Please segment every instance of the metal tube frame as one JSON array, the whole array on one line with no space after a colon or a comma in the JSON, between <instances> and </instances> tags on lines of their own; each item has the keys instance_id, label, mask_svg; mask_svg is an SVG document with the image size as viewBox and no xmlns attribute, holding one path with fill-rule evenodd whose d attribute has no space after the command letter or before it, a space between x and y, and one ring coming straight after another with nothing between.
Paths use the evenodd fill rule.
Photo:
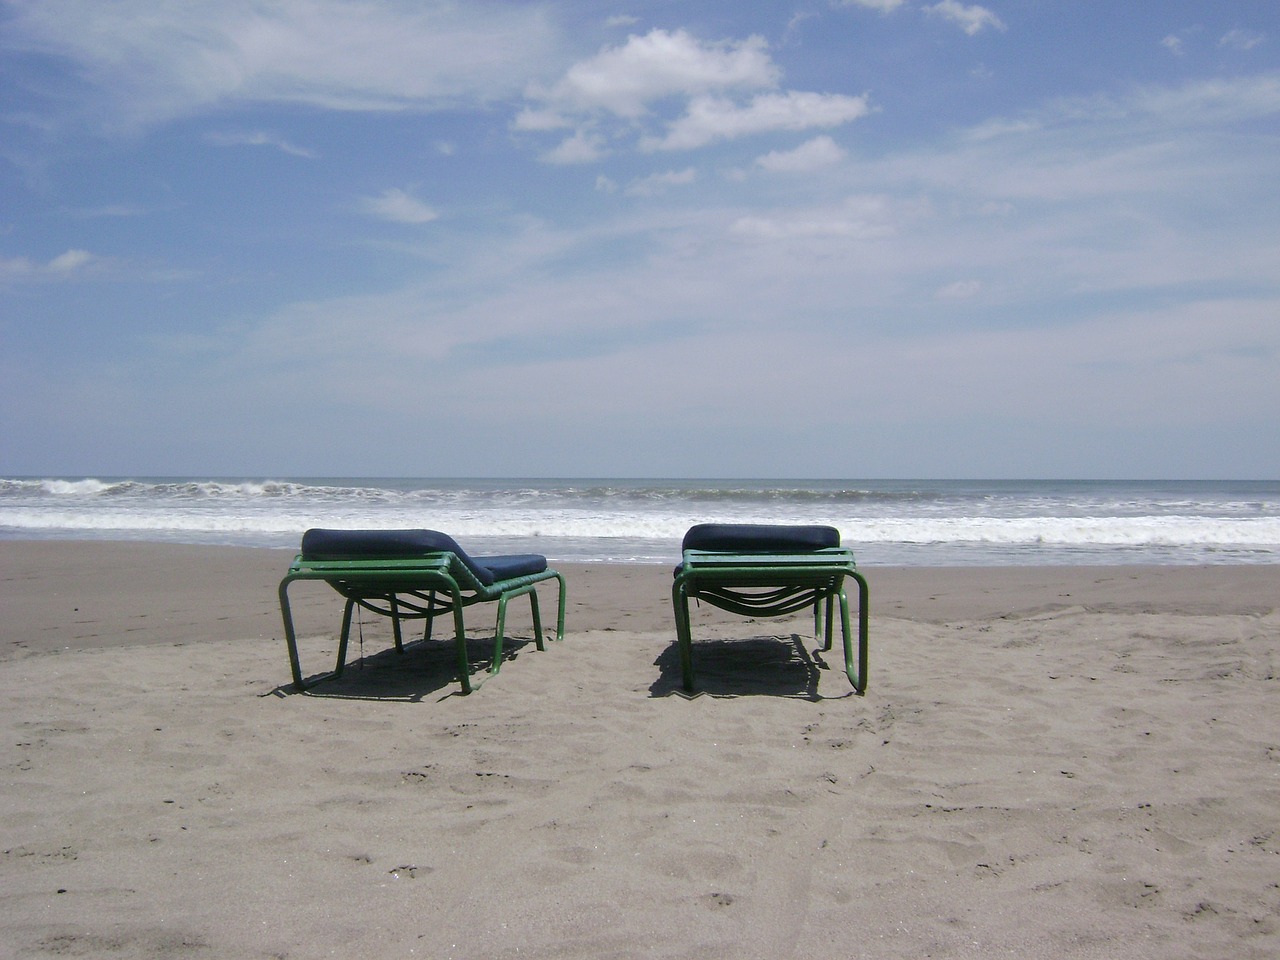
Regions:
<instances>
[{"instance_id":1,"label":"metal tube frame","mask_svg":"<svg viewBox=\"0 0 1280 960\"><path fill-rule=\"evenodd\" d=\"M452 574L452 555L440 554L408 559L309 561L298 555L277 588L294 689L304 691L325 680L340 677L344 669L353 610L358 606L392 619L395 649L403 653L401 620L426 619L424 639L429 639L435 614L453 613L457 678L463 694L469 694L484 681L473 682L466 643L463 609L475 603L498 601L493 662L488 672L491 677L500 671L504 642L507 607L510 599L529 595L537 650L545 650L536 584L553 579L559 584L556 640L563 640L566 590L564 576L553 570L488 585L476 583L461 586ZM303 676L288 592L291 583L299 581L324 581L346 598L335 668L329 673L309 678Z\"/></svg>"},{"instance_id":2,"label":"metal tube frame","mask_svg":"<svg viewBox=\"0 0 1280 960\"><path fill-rule=\"evenodd\" d=\"M855 567L852 552L845 548L830 548L803 554L741 554L687 549L672 586L672 599L680 657L683 687L689 692L695 691L689 599L694 598L739 615L771 617L783 616L813 605L815 637L823 636L823 651L832 649L835 601L839 600L846 675L858 696L866 694L869 660L869 587L864 576ZM851 578L859 585L858 647L855 665L849 604L844 579ZM822 605L825 600L825 630L822 628Z\"/></svg>"}]
</instances>

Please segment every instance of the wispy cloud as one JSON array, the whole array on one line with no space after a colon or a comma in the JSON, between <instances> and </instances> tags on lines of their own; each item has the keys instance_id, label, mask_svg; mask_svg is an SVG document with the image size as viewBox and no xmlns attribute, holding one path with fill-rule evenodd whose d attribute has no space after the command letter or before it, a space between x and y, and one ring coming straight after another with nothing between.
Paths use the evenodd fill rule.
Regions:
<instances>
[{"instance_id":1,"label":"wispy cloud","mask_svg":"<svg viewBox=\"0 0 1280 960\"><path fill-rule=\"evenodd\" d=\"M789 151L774 151L757 158L756 163L761 168L770 172L795 173L806 173L838 163L846 156L846 152L834 142L831 137L824 135L814 138Z\"/></svg>"},{"instance_id":2,"label":"wispy cloud","mask_svg":"<svg viewBox=\"0 0 1280 960\"><path fill-rule=\"evenodd\" d=\"M214 4L163 0L45 0L8 6L4 28L6 47L59 57L96 91L94 123L137 126L206 111L233 102L290 102L341 110L431 109L509 96L548 66L560 43L542 5L461 4L438 0L413 3L354 4L337 0L311 0L274 4L234 0Z\"/></svg>"},{"instance_id":3,"label":"wispy cloud","mask_svg":"<svg viewBox=\"0 0 1280 960\"><path fill-rule=\"evenodd\" d=\"M688 185L694 183L697 177L696 168L690 167L682 170L657 173L635 180L627 186L625 193L634 196L652 196L664 193L671 187Z\"/></svg>"},{"instance_id":4,"label":"wispy cloud","mask_svg":"<svg viewBox=\"0 0 1280 960\"><path fill-rule=\"evenodd\" d=\"M898 9L904 2L904 0L836 0L837 5L842 6L858 6L887 13Z\"/></svg>"},{"instance_id":5,"label":"wispy cloud","mask_svg":"<svg viewBox=\"0 0 1280 960\"><path fill-rule=\"evenodd\" d=\"M839 126L866 115L870 109L867 97L792 91L785 93L767 93L753 97L744 105L719 97L699 97L690 102L686 114L671 123L664 137L643 140L642 146L648 149L675 150L698 148L718 140L776 131L796 131Z\"/></svg>"},{"instance_id":6,"label":"wispy cloud","mask_svg":"<svg viewBox=\"0 0 1280 960\"><path fill-rule=\"evenodd\" d=\"M0 258L0 279L19 280L39 280L68 279L81 275L102 262L101 258L83 249L70 249L46 261L35 260L29 257Z\"/></svg>"},{"instance_id":7,"label":"wispy cloud","mask_svg":"<svg viewBox=\"0 0 1280 960\"><path fill-rule=\"evenodd\" d=\"M580 164L594 162L607 155L608 151L603 137L588 130L579 130L555 147L542 155L543 161L554 164Z\"/></svg>"},{"instance_id":8,"label":"wispy cloud","mask_svg":"<svg viewBox=\"0 0 1280 960\"><path fill-rule=\"evenodd\" d=\"M1243 51L1248 51L1262 44L1265 40L1265 36L1257 31L1242 29L1233 29L1224 35L1219 41L1219 47L1227 47Z\"/></svg>"},{"instance_id":9,"label":"wispy cloud","mask_svg":"<svg viewBox=\"0 0 1280 960\"><path fill-rule=\"evenodd\" d=\"M658 28L642 36L631 35L621 46L610 47L570 67L562 79L544 94L535 87L529 90L531 97L559 105L565 110L584 111L604 110L622 117L637 118L646 113L651 102L670 96L695 96L717 91L771 87L778 81L780 72L767 53L765 40L757 35L740 41L702 42L683 30L669 32Z\"/></svg>"},{"instance_id":10,"label":"wispy cloud","mask_svg":"<svg viewBox=\"0 0 1280 960\"><path fill-rule=\"evenodd\" d=\"M1148 122L1181 127L1190 124L1218 123L1233 120L1254 119L1280 114L1280 74L1262 75L1229 79L1200 80L1177 86L1150 86L1139 89L1127 99L1115 101L1121 108Z\"/></svg>"},{"instance_id":11,"label":"wispy cloud","mask_svg":"<svg viewBox=\"0 0 1280 960\"><path fill-rule=\"evenodd\" d=\"M66 211L69 216L85 219L112 218L128 218L142 216L152 212L152 208L138 204L121 202L105 204L100 206L74 208Z\"/></svg>"},{"instance_id":12,"label":"wispy cloud","mask_svg":"<svg viewBox=\"0 0 1280 960\"><path fill-rule=\"evenodd\" d=\"M572 121L556 110L552 109L526 107L520 110L512 122L512 128L518 131L527 132L542 132L560 130L573 126Z\"/></svg>"},{"instance_id":13,"label":"wispy cloud","mask_svg":"<svg viewBox=\"0 0 1280 960\"><path fill-rule=\"evenodd\" d=\"M205 135L205 140L213 145L229 147L238 146L264 146L273 148L289 155L306 158L314 158L318 155L312 150L295 145L283 137L263 131L244 132L213 131Z\"/></svg>"},{"instance_id":14,"label":"wispy cloud","mask_svg":"<svg viewBox=\"0 0 1280 960\"><path fill-rule=\"evenodd\" d=\"M944 301L959 301L972 299L980 294L984 288L981 281L970 279L956 281L948 284L939 289L935 295L936 299Z\"/></svg>"},{"instance_id":15,"label":"wispy cloud","mask_svg":"<svg viewBox=\"0 0 1280 960\"><path fill-rule=\"evenodd\" d=\"M360 209L368 215L391 222L413 225L428 223L439 218L439 212L402 189L388 189L378 196L362 198L359 203Z\"/></svg>"},{"instance_id":16,"label":"wispy cloud","mask_svg":"<svg viewBox=\"0 0 1280 960\"><path fill-rule=\"evenodd\" d=\"M862 242L883 239L895 234L906 221L907 211L886 195L852 195L837 203L825 204L819 208L796 208L738 218L728 228L729 235L752 241L833 240L843 245L848 241Z\"/></svg>"},{"instance_id":17,"label":"wispy cloud","mask_svg":"<svg viewBox=\"0 0 1280 960\"><path fill-rule=\"evenodd\" d=\"M979 5L966 5L955 0L940 0L942 1L926 8L927 12L939 16L960 26L966 34L973 36L988 27L1002 31L1007 28L997 15L990 10Z\"/></svg>"}]
</instances>

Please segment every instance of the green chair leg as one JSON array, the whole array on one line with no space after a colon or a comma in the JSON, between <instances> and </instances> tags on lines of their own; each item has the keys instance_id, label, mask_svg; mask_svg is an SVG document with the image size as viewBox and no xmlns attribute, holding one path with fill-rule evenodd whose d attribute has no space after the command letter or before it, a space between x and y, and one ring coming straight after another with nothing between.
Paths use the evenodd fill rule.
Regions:
<instances>
[{"instance_id":1,"label":"green chair leg","mask_svg":"<svg viewBox=\"0 0 1280 960\"><path fill-rule=\"evenodd\" d=\"M466 643L465 630L461 602L454 605L455 647L455 652L458 677L463 694L470 694L473 688L470 678L470 667Z\"/></svg>"},{"instance_id":2,"label":"green chair leg","mask_svg":"<svg viewBox=\"0 0 1280 960\"><path fill-rule=\"evenodd\" d=\"M681 665L682 683L685 690L691 693L695 691L695 680L692 659L691 627L687 592L681 583L677 582L673 587L672 598L676 623L677 639Z\"/></svg>"},{"instance_id":3,"label":"green chair leg","mask_svg":"<svg viewBox=\"0 0 1280 960\"><path fill-rule=\"evenodd\" d=\"M545 646L542 631L538 596L536 591L530 590L530 598L531 612L536 648L540 651L545 651Z\"/></svg>"},{"instance_id":4,"label":"green chair leg","mask_svg":"<svg viewBox=\"0 0 1280 960\"><path fill-rule=\"evenodd\" d=\"M398 605L393 593L389 600L389 607L391 611L391 617L393 628L394 647L397 652L403 654L403 648L401 624Z\"/></svg>"},{"instance_id":5,"label":"green chair leg","mask_svg":"<svg viewBox=\"0 0 1280 960\"><path fill-rule=\"evenodd\" d=\"M344 671L349 639L349 633L356 601L348 599L345 603L336 663L332 676L336 678L341 676Z\"/></svg>"},{"instance_id":6,"label":"green chair leg","mask_svg":"<svg viewBox=\"0 0 1280 960\"><path fill-rule=\"evenodd\" d=\"M845 590L840 590L840 597L846 673L857 695L864 695L867 689L869 662L868 642L869 626L869 589L866 579L859 573L854 572L849 575L859 584L859 614L857 667L855 672L848 598Z\"/></svg>"},{"instance_id":7,"label":"green chair leg","mask_svg":"<svg viewBox=\"0 0 1280 960\"><path fill-rule=\"evenodd\" d=\"M427 601L427 611L425 617L425 623L423 635L424 642L431 641L434 619L436 592L434 589L428 592Z\"/></svg>"}]
</instances>

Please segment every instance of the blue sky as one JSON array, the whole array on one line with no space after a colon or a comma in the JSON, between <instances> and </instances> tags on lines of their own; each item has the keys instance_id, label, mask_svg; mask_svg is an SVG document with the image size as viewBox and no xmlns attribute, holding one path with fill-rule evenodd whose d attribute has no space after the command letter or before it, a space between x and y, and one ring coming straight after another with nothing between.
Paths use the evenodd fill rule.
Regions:
<instances>
[{"instance_id":1,"label":"blue sky","mask_svg":"<svg viewBox=\"0 0 1280 960\"><path fill-rule=\"evenodd\" d=\"M431 0L0 0L0 474L835 477L1280 477L1280 4L1275 1L917 0L438 2Z\"/></svg>"}]
</instances>

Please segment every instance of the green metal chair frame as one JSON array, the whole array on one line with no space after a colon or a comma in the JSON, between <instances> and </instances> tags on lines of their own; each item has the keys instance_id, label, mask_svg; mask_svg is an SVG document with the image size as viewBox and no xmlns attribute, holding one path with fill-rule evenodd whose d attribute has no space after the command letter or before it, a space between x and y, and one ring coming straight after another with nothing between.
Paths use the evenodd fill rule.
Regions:
<instances>
[{"instance_id":1,"label":"green metal chair frame","mask_svg":"<svg viewBox=\"0 0 1280 960\"><path fill-rule=\"evenodd\" d=\"M806 552L738 552L686 549L673 581L672 594L684 688L691 693L695 690L689 599L701 600L726 611L745 616L780 617L813 606L816 636L821 633L822 606L825 600L825 650L832 649L834 604L838 599L841 615L846 674L857 695L865 694L868 672L869 590L866 578L857 570L851 549L832 547ZM858 583L859 599L858 650L856 660L853 652L849 603L844 584L845 577Z\"/></svg>"},{"instance_id":2,"label":"green metal chair frame","mask_svg":"<svg viewBox=\"0 0 1280 960\"><path fill-rule=\"evenodd\" d=\"M425 618L424 640L429 640L435 615L453 615L458 680L465 695L480 685L472 682L462 609L480 602L498 602L493 663L488 674L498 674L501 664L508 601L524 595L530 596L536 648L545 651L536 584L556 579L559 593L556 640L563 640L566 588L563 576L552 569L483 585L453 553L440 552L411 557L313 560L297 555L279 586L278 591L294 687L300 692L343 673L353 612L356 606L392 619L395 650L403 652L401 621ZM288 594L289 585L298 581L324 581L346 599L335 669L330 673L307 680L303 678Z\"/></svg>"}]
</instances>

